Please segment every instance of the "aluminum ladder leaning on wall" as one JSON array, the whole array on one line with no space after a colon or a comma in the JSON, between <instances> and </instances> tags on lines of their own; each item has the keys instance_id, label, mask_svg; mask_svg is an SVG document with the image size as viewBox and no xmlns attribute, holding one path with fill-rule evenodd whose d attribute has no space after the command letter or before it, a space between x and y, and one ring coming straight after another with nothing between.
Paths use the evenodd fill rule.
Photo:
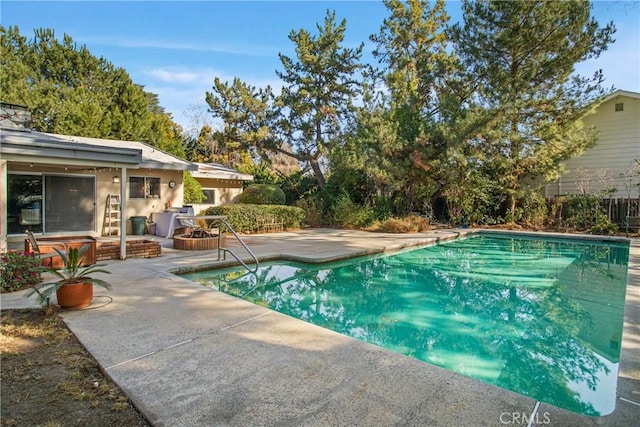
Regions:
<instances>
[{"instance_id":1,"label":"aluminum ladder leaning on wall","mask_svg":"<svg viewBox=\"0 0 640 427\"><path fill-rule=\"evenodd\" d=\"M103 237L115 236L119 236L120 232L121 214L121 209L120 194L108 194L105 209L105 214L103 226Z\"/></svg>"}]
</instances>

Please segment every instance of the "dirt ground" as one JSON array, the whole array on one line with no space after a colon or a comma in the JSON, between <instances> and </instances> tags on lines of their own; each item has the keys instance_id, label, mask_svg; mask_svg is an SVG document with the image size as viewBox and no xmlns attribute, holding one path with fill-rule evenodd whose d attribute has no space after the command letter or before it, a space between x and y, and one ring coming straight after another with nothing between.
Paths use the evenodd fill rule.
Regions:
<instances>
[{"instance_id":1,"label":"dirt ground","mask_svg":"<svg viewBox=\"0 0 640 427\"><path fill-rule=\"evenodd\" d=\"M118 387L103 375L95 361L66 327L56 312L51 309L46 314L44 310L3 310L0 315L1 390L0 411L1 426L43 426L47 427L70 426L150 426Z\"/></svg>"}]
</instances>

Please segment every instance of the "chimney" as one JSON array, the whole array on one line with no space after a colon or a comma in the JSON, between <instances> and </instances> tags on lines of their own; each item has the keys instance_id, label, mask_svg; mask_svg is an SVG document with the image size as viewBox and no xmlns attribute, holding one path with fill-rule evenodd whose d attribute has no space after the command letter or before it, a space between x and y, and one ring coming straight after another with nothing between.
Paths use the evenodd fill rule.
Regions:
<instances>
[{"instance_id":1,"label":"chimney","mask_svg":"<svg viewBox=\"0 0 640 427\"><path fill-rule=\"evenodd\" d=\"M31 118L31 114L28 110L28 107L24 106L0 102L0 127L4 129L30 131Z\"/></svg>"}]
</instances>

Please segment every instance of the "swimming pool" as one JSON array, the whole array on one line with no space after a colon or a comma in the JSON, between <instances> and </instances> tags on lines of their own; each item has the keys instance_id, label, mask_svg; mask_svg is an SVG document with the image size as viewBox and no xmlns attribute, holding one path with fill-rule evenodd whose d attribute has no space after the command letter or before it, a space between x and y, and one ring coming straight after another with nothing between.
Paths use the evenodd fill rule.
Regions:
<instances>
[{"instance_id":1,"label":"swimming pool","mask_svg":"<svg viewBox=\"0 0 640 427\"><path fill-rule=\"evenodd\" d=\"M263 264L255 275L239 267L185 274L187 278L306 321L581 414L606 415L614 410L629 251L628 243L507 236L495 234L482 234L450 242L389 254L357 258L326 264L308 264L289 262L272 262Z\"/></svg>"}]
</instances>

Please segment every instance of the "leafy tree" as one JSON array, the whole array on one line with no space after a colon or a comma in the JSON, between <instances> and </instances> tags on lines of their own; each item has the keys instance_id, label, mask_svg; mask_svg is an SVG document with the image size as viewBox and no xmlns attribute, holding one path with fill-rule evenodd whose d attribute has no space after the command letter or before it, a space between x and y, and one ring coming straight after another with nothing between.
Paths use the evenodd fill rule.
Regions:
<instances>
[{"instance_id":1,"label":"leafy tree","mask_svg":"<svg viewBox=\"0 0 640 427\"><path fill-rule=\"evenodd\" d=\"M578 154L595 143L595 134L581 128L579 119L588 112L594 100L604 94L600 85L604 80L601 70L590 77L574 76L574 70L577 63L600 55L613 40L615 29L612 22L602 29L590 15L590 3L577 1L555 2L540 1L512 2L493 1L475 2L465 0L463 4L464 22L453 26L451 34L455 44L455 51L462 57L467 82L475 88L474 99L479 105L478 115L485 117L486 124L478 127L468 142L474 149L485 172L501 186L508 200L507 207L510 220L515 220L517 202L526 196L527 179L540 176L551 179L556 177L560 169L560 162Z\"/></svg>"},{"instance_id":2,"label":"leafy tree","mask_svg":"<svg viewBox=\"0 0 640 427\"><path fill-rule=\"evenodd\" d=\"M190 161L206 163L218 163L237 168L241 168L251 164L251 157L248 151L236 141L228 135L228 129L220 131L214 131L210 125L203 125L197 138L187 137L185 150Z\"/></svg>"},{"instance_id":3,"label":"leafy tree","mask_svg":"<svg viewBox=\"0 0 640 427\"><path fill-rule=\"evenodd\" d=\"M205 125L201 129L197 138L189 136L185 140L185 150L188 161L205 163L211 161L215 148L212 136L213 131L209 125Z\"/></svg>"},{"instance_id":4,"label":"leafy tree","mask_svg":"<svg viewBox=\"0 0 640 427\"><path fill-rule=\"evenodd\" d=\"M183 141L181 140L182 128L171 119L171 116L165 113L151 112L149 120L149 127L150 129L148 142L155 147L183 159L186 158L185 147Z\"/></svg>"},{"instance_id":5,"label":"leafy tree","mask_svg":"<svg viewBox=\"0 0 640 427\"><path fill-rule=\"evenodd\" d=\"M0 25L0 46L2 53L0 56L0 87L2 95L2 101L22 105L31 99L25 96L29 93L29 77L32 73L29 65L32 61L31 57L34 53L30 50L26 37L20 35L18 27L12 27L6 28Z\"/></svg>"},{"instance_id":6,"label":"leafy tree","mask_svg":"<svg viewBox=\"0 0 640 427\"><path fill-rule=\"evenodd\" d=\"M458 149L459 142L447 121L455 117L461 101L455 92L451 77L456 66L455 57L447 51L446 25L448 21L444 1L438 1L431 8L428 2L420 0L385 0L390 16L384 20L379 33L369 37L377 45L374 54L385 68L368 82L364 106L359 113L358 127L354 132L351 147L362 156L355 164L361 165L379 184L379 191L393 198L396 212L400 214L423 209L450 181L453 159L463 158L452 154ZM381 78L382 86L376 80Z\"/></svg>"},{"instance_id":7,"label":"leafy tree","mask_svg":"<svg viewBox=\"0 0 640 427\"><path fill-rule=\"evenodd\" d=\"M335 18L335 13L328 10L324 22L324 26L317 25L319 34L315 37L303 29L289 33L289 39L296 44L296 60L282 54L278 55L285 70L275 72L286 84L277 102L280 107L279 138L271 142L271 146L281 152L309 165L316 177L321 188L327 183L321 165L323 158L331 147L340 143L341 128L354 111L353 102L359 92L360 83L356 79L357 73L361 68L360 60L364 44L354 49L341 47L346 29L346 18L337 24ZM291 143L296 152L283 149L283 142Z\"/></svg>"},{"instance_id":8,"label":"leafy tree","mask_svg":"<svg viewBox=\"0 0 640 427\"><path fill-rule=\"evenodd\" d=\"M184 170L183 174L184 194L184 199L185 203L189 203L200 204L205 198L202 188L201 184L192 176L190 172Z\"/></svg>"},{"instance_id":9,"label":"leafy tree","mask_svg":"<svg viewBox=\"0 0 640 427\"><path fill-rule=\"evenodd\" d=\"M393 114L402 125L400 133L405 140L417 139L421 132L420 126L425 122L432 123L439 113L438 97L442 91L441 87L447 71L451 71L452 57L446 50L447 37L444 30L449 18L446 12L444 1L440 0L431 8L427 2L422 0L410 0L406 2L398 0L385 0L385 5L389 9L391 16L385 19L379 33L371 36L371 40L377 44L374 54L386 67L384 77L385 86L389 91Z\"/></svg>"},{"instance_id":10,"label":"leafy tree","mask_svg":"<svg viewBox=\"0 0 640 427\"><path fill-rule=\"evenodd\" d=\"M144 141L179 156L184 155L180 138L181 129L170 118L159 105L157 95L145 92L142 86L134 84L124 69L116 67L105 59L96 57L84 46L79 46L66 34L59 41L52 29L36 29L32 41L21 36L18 27L0 27L0 43L3 53L0 59L0 91L5 102L28 106L32 114L32 129L40 131L94 137Z\"/></svg>"},{"instance_id":11,"label":"leafy tree","mask_svg":"<svg viewBox=\"0 0 640 427\"><path fill-rule=\"evenodd\" d=\"M246 187L255 184L271 184L278 185L281 179L279 175L272 171L267 161L261 161L259 162L255 162L245 165L243 165L238 168L241 172L252 175L254 179L251 183L244 182Z\"/></svg>"},{"instance_id":12,"label":"leafy tree","mask_svg":"<svg viewBox=\"0 0 640 427\"><path fill-rule=\"evenodd\" d=\"M300 163L297 159L279 152L278 153L269 155L268 160L271 170L280 175L287 176L301 171L304 173L309 169L308 166L303 170ZM293 149L286 143L282 143L282 150L289 152Z\"/></svg>"},{"instance_id":13,"label":"leafy tree","mask_svg":"<svg viewBox=\"0 0 640 427\"><path fill-rule=\"evenodd\" d=\"M281 173L279 175L279 185L285 193L287 205L294 205L302 198L310 196L316 192L318 188L317 181L314 176L303 170L299 170L289 174Z\"/></svg>"},{"instance_id":14,"label":"leafy tree","mask_svg":"<svg viewBox=\"0 0 640 427\"><path fill-rule=\"evenodd\" d=\"M219 151L235 152L241 149L253 150L256 155L261 152L262 144L271 134L269 119L273 97L272 91L270 86L258 89L242 81L238 78L234 78L233 83L223 82L217 76L214 80L213 92L206 92L206 101L212 114L223 121L223 130L212 133L212 140L216 141Z\"/></svg>"}]
</instances>

